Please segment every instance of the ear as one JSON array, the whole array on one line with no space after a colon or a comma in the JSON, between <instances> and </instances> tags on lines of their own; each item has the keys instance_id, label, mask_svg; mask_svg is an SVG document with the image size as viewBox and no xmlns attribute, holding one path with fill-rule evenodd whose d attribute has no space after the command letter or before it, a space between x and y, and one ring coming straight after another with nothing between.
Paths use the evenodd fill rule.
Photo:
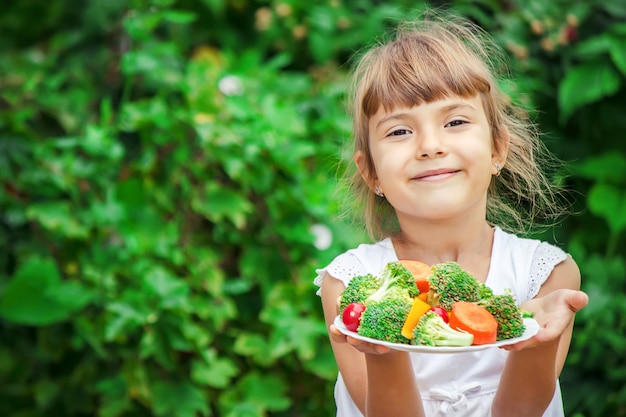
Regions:
<instances>
[{"instance_id":1,"label":"ear","mask_svg":"<svg viewBox=\"0 0 626 417\"><path fill-rule=\"evenodd\" d=\"M506 161L508 153L510 141L510 136L508 128L505 124L500 125L496 135L494 135L493 143L492 148L492 160L493 164L498 163L501 168L505 166Z\"/></svg>"},{"instance_id":2,"label":"ear","mask_svg":"<svg viewBox=\"0 0 626 417\"><path fill-rule=\"evenodd\" d=\"M357 150L354 155L354 161L358 168L360 174L364 181L373 192L377 184L377 179L374 174L374 177L370 176L370 172L372 169L366 160L367 158L362 150Z\"/></svg>"}]
</instances>

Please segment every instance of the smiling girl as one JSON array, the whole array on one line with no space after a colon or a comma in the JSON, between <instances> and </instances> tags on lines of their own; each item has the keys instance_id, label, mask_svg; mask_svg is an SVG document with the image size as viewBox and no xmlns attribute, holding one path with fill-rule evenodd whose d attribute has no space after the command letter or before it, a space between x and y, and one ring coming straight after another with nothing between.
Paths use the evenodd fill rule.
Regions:
<instances>
[{"instance_id":1,"label":"smiling girl","mask_svg":"<svg viewBox=\"0 0 626 417\"><path fill-rule=\"evenodd\" d=\"M587 305L587 296L580 291L580 273L574 260L559 248L546 242L518 237L542 220L553 219L560 214L557 191L540 168L549 157L523 112L501 90L495 77L498 49L482 31L462 19L432 15L399 28L394 39L366 51L355 68L352 101L355 173L352 179L353 190L367 228L375 243L363 244L335 258L331 264L317 271L324 313L339 373L335 391L338 417L377 416L394 417L411 416L564 416L558 381L569 348L575 312ZM542 328L532 339L501 349L493 348L472 352L444 354L399 352L344 336L332 324L338 312L337 301L346 284L355 276L379 272L388 262L399 260L417 260L431 265L453 260L498 294L510 288L523 308L532 312Z\"/></svg>"}]
</instances>

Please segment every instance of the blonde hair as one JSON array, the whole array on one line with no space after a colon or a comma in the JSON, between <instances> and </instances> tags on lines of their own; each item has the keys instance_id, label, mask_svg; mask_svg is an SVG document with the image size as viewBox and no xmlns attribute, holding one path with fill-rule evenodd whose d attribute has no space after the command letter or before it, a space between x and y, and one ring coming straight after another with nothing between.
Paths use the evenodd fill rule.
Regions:
<instances>
[{"instance_id":1,"label":"blonde hair","mask_svg":"<svg viewBox=\"0 0 626 417\"><path fill-rule=\"evenodd\" d=\"M487 196L487 220L509 231L525 234L542 224L556 219L563 213L559 188L551 182L542 169L555 164L558 160L548 152L539 137L539 133L523 108L513 102L500 88L497 76L506 75L504 55L491 38L477 26L462 18L428 11L417 22L406 22L399 25L392 40L386 43L380 42L361 56L354 70L349 106L353 117L354 153L363 152L364 171L360 173L354 165L346 174L356 207L350 207L351 213L359 215L372 239L381 239L399 231L394 209L386 200L375 195L369 185L376 176L369 148L368 121L382 106L387 112L396 107L409 107L438 100L450 96L471 97L480 95L490 127L494 146L503 146L502 141L509 140L507 159L500 176L491 181Z\"/></svg>"}]
</instances>

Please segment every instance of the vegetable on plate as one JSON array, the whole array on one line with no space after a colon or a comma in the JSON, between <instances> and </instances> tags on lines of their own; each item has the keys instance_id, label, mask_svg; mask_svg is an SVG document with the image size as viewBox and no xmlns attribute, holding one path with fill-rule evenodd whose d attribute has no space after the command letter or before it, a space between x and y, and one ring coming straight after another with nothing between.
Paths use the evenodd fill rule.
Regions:
<instances>
[{"instance_id":1,"label":"vegetable on plate","mask_svg":"<svg viewBox=\"0 0 626 417\"><path fill-rule=\"evenodd\" d=\"M498 323L491 313L483 307L471 302L463 301L458 301L453 304L449 317L449 323L450 327L470 333L474 336L473 345L488 344L496 343Z\"/></svg>"},{"instance_id":2,"label":"vegetable on plate","mask_svg":"<svg viewBox=\"0 0 626 417\"><path fill-rule=\"evenodd\" d=\"M430 266L417 261L402 260L390 262L377 274L368 274L352 278L342 292L339 300L341 320L347 329L362 336L393 343L435 346L457 346L484 345L521 336L525 330L523 318L529 316L516 303L511 291L496 295L490 288L476 279L455 262L447 262Z\"/></svg>"}]
</instances>

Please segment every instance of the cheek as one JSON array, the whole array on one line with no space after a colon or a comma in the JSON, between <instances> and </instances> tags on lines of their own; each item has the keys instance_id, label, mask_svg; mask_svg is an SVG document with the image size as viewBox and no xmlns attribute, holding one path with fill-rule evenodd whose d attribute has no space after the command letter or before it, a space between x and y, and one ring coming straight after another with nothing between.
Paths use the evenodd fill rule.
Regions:
<instances>
[{"instance_id":1,"label":"cheek","mask_svg":"<svg viewBox=\"0 0 626 417\"><path fill-rule=\"evenodd\" d=\"M388 161L390 157L389 152L383 150L378 146L372 146L370 149L371 154L372 170L375 176L380 176L381 173L387 169Z\"/></svg>"},{"instance_id":2,"label":"cheek","mask_svg":"<svg viewBox=\"0 0 626 417\"><path fill-rule=\"evenodd\" d=\"M381 154L373 159L374 169L378 177L386 177L396 175L400 171L403 164L402 160L395 154L391 152L386 152Z\"/></svg>"}]
</instances>

